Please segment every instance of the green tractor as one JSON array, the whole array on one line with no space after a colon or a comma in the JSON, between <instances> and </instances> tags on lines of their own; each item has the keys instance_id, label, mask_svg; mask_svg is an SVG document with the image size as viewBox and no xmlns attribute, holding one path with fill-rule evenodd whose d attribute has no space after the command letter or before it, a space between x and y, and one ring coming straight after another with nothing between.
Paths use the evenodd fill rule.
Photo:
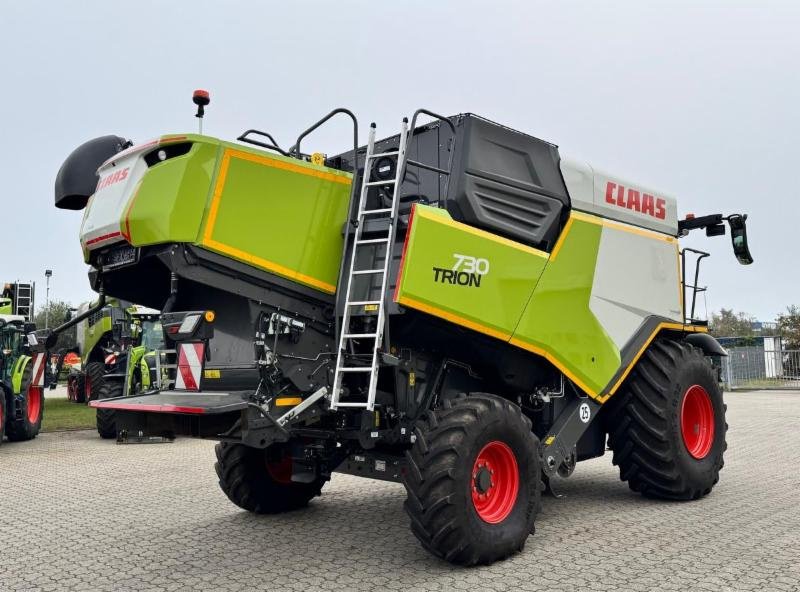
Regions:
<instances>
[{"instance_id":1,"label":"green tractor","mask_svg":"<svg viewBox=\"0 0 800 592\"><path fill-rule=\"evenodd\" d=\"M678 218L677 201L662 192L561 155L558 146L469 113L445 118L421 109L401 124L399 134L378 139L373 123L366 146L359 146L357 118L347 109L337 109L305 131L285 150L266 131L248 130L235 143L195 134L171 134L136 145L115 135L85 142L66 159L56 179L56 206L84 210L80 238L91 284L103 303L106 293L159 309L167 346L177 353L168 378L156 392L91 402L98 410L115 411L118 432L216 439L216 469L221 489L234 504L252 513L278 513L305 507L336 472L403 483L411 529L424 548L447 561L467 565L492 562L520 551L534 528L544 483L572 475L578 462L604 455L609 444L621 478L635 491L652 498L688 501L706 496L718 481L726 445L725 405L708 358L726 354L693 313L696 290L685 282L691 251L680 247L679 238L701 228L711 237L730 231L738 261L750 264L743 214ZM353 121L353 150L332 156L302 152L305 138L338 113ZM206 92L196 92L199 118L209 100ZM433 120L417 126L420 115Z\"/></svg>"},{"instance_id":2,"label":"green tractor","mask_svg":"<svg viewBox=\"0 0 800 592\"><path fill-rule=\"evenodd\" d=\"M46 354L34 336L35 326L27 322L20 315L0 315L0 395L0 444L4 435L11 441L31 440L37 436L40 430L44 411L44 386L46 363Z\"/></svg>"},{"instance_id":3,"label":"green tractor","mask_svg":"<svg viewBox=\"0 0 800 592\"><path fill-rule=\"evenodd\" d=\"M126 309L127 317L115 323L113 329L114 341L118 348L111 357L107 358L106 373L97 395L98 400L136 395L156 389L163 374L161 362L164 358L164 340L160 317L157 311L134 305ZM101 437L108 439L117 437L116 412L112 409L97 409L96 422L98 432Z\"/></svg>"}]
</instances>

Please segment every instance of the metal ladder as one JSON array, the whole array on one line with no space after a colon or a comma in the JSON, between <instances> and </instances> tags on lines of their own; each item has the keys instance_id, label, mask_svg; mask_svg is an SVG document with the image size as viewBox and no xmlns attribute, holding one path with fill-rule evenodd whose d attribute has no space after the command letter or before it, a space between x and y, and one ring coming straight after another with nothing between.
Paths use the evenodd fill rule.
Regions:
<instances>
[{"instance_id":1,"label":"metal ladder","mask_svg":"<svg viewBox=\"0 0 800 592\"><path fill-rule=\"evenodd\" d=\"M409 130L408 119L404 117L401 128L398 150L374 154L376 128L375 123L371 123L364 165L364 172L356 220L357 221L349 268L333 386L330 396L330 408L334 410L340 407L362 408L372 411L374 407L379 367L379 358L386 321L386 297L393 240L399 205L398 197L402 176L405 170L406 149ZM370 373L366 401L340 401L344 375L349 373ZM352 309L358 306L372 306L378 311L375 333L351 333L350 325ZM378 276L380 280L380 293L377 300L352 300L352 291L355 278L363 275ZM346 366L348 346L351 340L368 340L372 342L370 365L366 366ZM375 161L380 158L397 155L394 179L369 182L370 172ZM390 208L366 209L367 196L370 187L393 185ZM363 250L382 244L386 245L381 264L371 269L356 270L356 261ZM362 239L367 220L378 218L389 220L385 237Z\"/></svg>"},{"instance_id":2,"label":"metal ladder","mask_svg":"<svg viewBox=\"0 0 800 592\"><path fill-rule=\"evenodd\" d=\"M15 298L14 306L15 314L24 316L26 321L32 321L32 309L33 291L32 284L26 283L28 284L16 282L14 294Z\"/></svg>"}]
</instances>

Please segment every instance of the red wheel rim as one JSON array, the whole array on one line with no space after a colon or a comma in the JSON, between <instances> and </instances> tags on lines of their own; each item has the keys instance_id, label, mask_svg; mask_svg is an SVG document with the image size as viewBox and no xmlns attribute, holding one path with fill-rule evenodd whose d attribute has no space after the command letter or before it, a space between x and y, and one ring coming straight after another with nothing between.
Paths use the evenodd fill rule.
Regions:
<instances>
[{"instance_id":1,"label":"red wheel rim","mask_svg":"<svg viewBox=\"0 0 800 592\"><path fill-rule=\"evenodd\" d=\"M42 406L42 391L41 387L35 386L29 386L27 393L27 418L29 423L34 424L38 421Z\"/></svg>"},{"instance_id":2,"label":"red wheel rim","mask_svg":"<svg viewBox=\"0 0 800 592\"><path fill-rule=\"evenodd\" d=\"M519 472L517 463L514 453L508 445L500 441L492 441L485 445L479 453L474 463L471 475L471 488L472 502L479 517L484 521L491 524L502 522L511 512L515 504L519 489Z\"/></svg>"},{"instance_id":3,"label":"red wheel rim","mask_svg":"<svg viewBox=\"0 0 800 592\"><path fill-rule=\"evenodd\" d=\"M86 402L91 401L91 379L87 373L84 379L84 397Z\"/></svg>"},{"instance_id":4,"label":"red wheel rim","mask_svg":"<svg viewBox=\"0 0 800 592\"><path fill-rule=\"evenodd\" d=\"M708 392L700 384L689 387L684 395L681 407L681 430L684 443L689 454L696 459L703 459L708 455L714 442L715 426L713 406Z\"/></svg>"},{"instance_id":5,"label":"red wheel rim","mask_svg":"<svg viewBox=\"0 0 800 592\"><path fill-rule=\"evenodd\" d=\"M291 456L286 454L278 460L266 460L266 468L268 473L272 478L275 481L282 484L287 484L291 483L293 464Z\"/></svg>"}]
</instances>

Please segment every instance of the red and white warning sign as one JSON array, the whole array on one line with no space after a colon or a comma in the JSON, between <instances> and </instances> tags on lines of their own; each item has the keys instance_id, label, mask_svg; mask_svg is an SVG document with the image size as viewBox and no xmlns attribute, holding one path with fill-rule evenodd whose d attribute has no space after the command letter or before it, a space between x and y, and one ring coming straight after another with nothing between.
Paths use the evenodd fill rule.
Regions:
<instances>
[{"instance_id":1,"label":"red and white warning sign","mask_svg":"<svg viewBox=\"0 0 800 592\"><path fill-rule=\"evenodd\" d=\"M178 345L178 358L175 388L183 390L198 391L202 372L205 346L203 343L183 343Z\"/></svg>"},{"instance_id":2,"label":"red and white warning sign","mask_svg":"<svg viewBox=\"0 0 800 592\"><path fill-rule=\"evenodd\" d=\"M43 387L44 385L44 373L46 365L46 355L43 351L38 353L34 353L32 357L32 372L31 385Z\"/></svg>"}]
</instances>

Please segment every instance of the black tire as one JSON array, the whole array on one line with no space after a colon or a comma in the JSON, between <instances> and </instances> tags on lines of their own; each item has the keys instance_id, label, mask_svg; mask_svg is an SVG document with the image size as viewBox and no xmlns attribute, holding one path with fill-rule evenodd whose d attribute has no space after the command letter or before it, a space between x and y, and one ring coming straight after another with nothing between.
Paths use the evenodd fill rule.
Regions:
<instances>
[{"instance_id":1,"label":"black tire","mask_svg":"<svg viewBox=\"0 0 800 592\"><path fill-rule=\"evenodd\" d=\"M299 509L307 506L310 500L321 494L321 490L327 479L318 478L309 483L291 482L291 464L285 465L292 459L288 455L288 444L274 444L266 449L258 449L234 443L222 442L215 446L217 460L215 467L221 489L232 502L242 509L259 514L275 514Z\"/></svg>"},{"instance_id":2,"label":"black tire","mask_svg":"<svg viewBox=\"0 0 800 592\"><path fill-rule=\"evenodd\" d=\"M605 422L609 435L609 445L613 452L613 463L619 467L621 480L627 481L631 489L648 497L677 500L692 500L707 495L719 480L719 473L724 464L727 424L725 420L726 407L714 370L702 351L684 342L662 338L655 341L640 360L620 391L610 400ZM691 454L681 426L684 402L689 392L696 385L703 388L708 397L713 415L705 425L713 426L713 432L706 430L707 451L698 457Z\"/></svg>"},{"instance_id":3,"label":"black tire","mask_svg":"<svg viewBox=\"0 0 800 592\"><path fill-rule=\"evenodd\" d=\"M84 373L84 388L85 396L84 401L87 402L99 399L99 395L106 381L105 378L106 371L104 363L98 362L89 362L86 366Z\"/></svg>"},{"instance_id":4,"label":"black tire","mask_svg":"<svg viewBox=\"0 0 800 592\"><path fill-rule=\"evenodd\" d=\"M44 392L43 387L31 386L32 378L33 361L31 358L24 369L21 381L21 394L14 398L21 399L19 403L21 414L19 418L10 418L6 420L6 435L10 441L25 441L34 439L39 433L44 413ZM8 414L12 415L13 411L9 410Z\"/></svg>"},{"instance_id":5,"label":"black tire","mask_svg":"<svg viewBox=\"0 0 800 592\"><path fill-rule=\"evenodd\" d=\"M96 425L98 433L102 439L108 439L116 438L117 434L116 419L116 411L112 409L102 409L98 408L96 411ZM104 380L103 384L98 395L98 400L113 398L123 396L124 383L120 380Z\"/></svg>"},{"instance_id":6,"label":"black tire","mask_svg":"<svg viewBox=\"0 0 800 592\"><path fill-rule=\"evenodd\" d=\"M411 520L411 530L429 552L449 562L464 565L487 564L519 552L534 529L534 520L539 510L542 488L538 438L531 432L531 422L517 406L502 398L487 394L476 393L469 396L445 401L441 408L428 412L415 428L416 441L407 455L408 465L404 480L408 496L404 507ZM476 460L487 445L494 445L499 441L512 451L516 461L518 481L518 491L508 514L500 522L490 523L482 519L473 500L473 489L478 493L478 478L474 474Z\"/></svg>"},{"instance_id":7,"label":"black tire","mask_svg":"<svg viewBox=\"0 0 800 592\"><path fill-rule=\"evenodd\" d=\"M5 426L7 417L6 412L6 393L4 389L0 387L0 444L1 446L5 435Z\"/></svg>"}]
</instances>

